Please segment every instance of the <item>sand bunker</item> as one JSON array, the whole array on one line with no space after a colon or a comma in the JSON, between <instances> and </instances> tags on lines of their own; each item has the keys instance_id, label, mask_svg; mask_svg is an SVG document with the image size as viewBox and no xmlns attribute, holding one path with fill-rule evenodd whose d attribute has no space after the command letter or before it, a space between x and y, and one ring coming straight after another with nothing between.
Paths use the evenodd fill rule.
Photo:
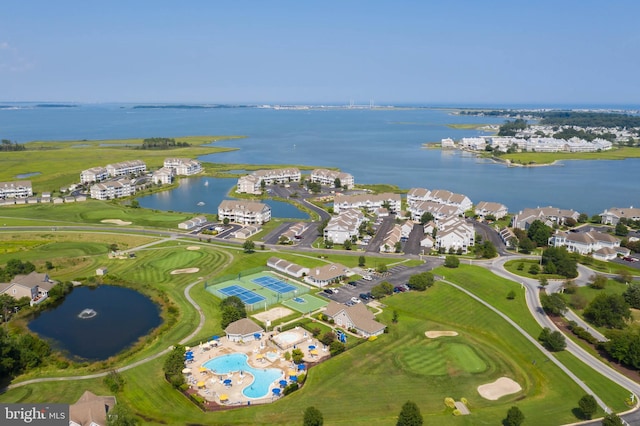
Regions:
<instances>
[{"instance_id":1,"label":"sand bunker","mask_svg":"<svg viewBox=\"0 0 640 426\"><path fill-rule=\"evenodd\" d=\"M133 223L128 221L123 221L119 219L105 219L100 222L104 223L108 223L122 226L125 225L130 225Z\"/></svg>"},{"instance_id":2,"label":"sand bunker","mask_svg":"<svg viewBox=\"0 0 640 426\"><path fill-rule=\"evenodd\" d=\"M200 250L200 246L189 246L185 249L193 251L198 250Z\"/></svg>"},{"instance_id":3,"label":"sand bunker","mask_svg":"<svg viewBox=\"0 0 640 426\"><path fill-rule=\"evenodd\" d=\"M425 333L426 337L430 338L447 337L457 336L458 334L457 332L453 331L428 331L426 332Z\"/></svg>"},{"instance_id":4,"label":"sand bunker","mask_svg":"<svg viewBox=\"0 0 640 426\"><path fill-rule=\"evenodd\" d=\"M506 377L502 377L494 382L478 386L477 390L482 397L489 400L496 400L503 396L511 394L516 393L522 390L521 386L518 383L511 379Z\"/></svg>"},{"instance_id":5,"label":"sand bunker","mask_svg":"<svg viewBox=\"0 0 640 426\"><path fill-rule=\"evenodd\" d=\"M170 275L171 274L173 275L180 274L186 274L195 273L199 271L199 268L186 268L184 269L179 269L171 271Z\"/></svg>"},{"instance_id":6,"label":"sand bunker","mask_svg":"<svg viewBox=\"0 0 640 426\"><path fill-rule=\"evenodd\" d=\"M252 316L262 322L269 320L271 321L279 319L284 317L293 313L293 311L287 308L279 307L274 307L267 311L258 313Z\"/></svg>"}]
</instances>

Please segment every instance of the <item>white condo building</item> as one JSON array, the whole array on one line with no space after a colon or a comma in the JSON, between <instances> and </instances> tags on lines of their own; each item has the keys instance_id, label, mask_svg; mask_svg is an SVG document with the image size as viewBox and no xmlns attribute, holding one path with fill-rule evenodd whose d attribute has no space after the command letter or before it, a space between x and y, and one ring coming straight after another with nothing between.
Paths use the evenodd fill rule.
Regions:
<instances>
[{"instance_id":1,"label":"white condo building","mask_svg":"<svg viewBox=\"0 0 640 426\"><path fill-rule=\"evenodd\" d=\"M202 166L200 162L196 160L185 158L166 158L164 161L164 168L172 169L175 175L185 175L187 176L196 174L202 172Z\"/></svg>"},{"instance_id":2,"label":"white condo building","mask_svg":"<svg viewBox=\"0 0 640 426\"><path fill-rule=\"evenodd\" d=\"M108 178L109 175L105 167L94 167L89 169L83 170L80 175L80 182L83 184L93 183L100 182Z\"/></svg>"},{"instance_id":3,"label":"white condo building","mask_svg":"<svg viewBox=\"0 0 640 426\"><path fill-rule=\"evenodd\" d=\"M120 180L94 184L90 188L90 195L92 199L107 200L129 196L135 194L135 186L131 184L130 180L126 179L120 179Z\"/></svg>"},{"instance_id":4,"label":"white condo building","mask_svg":"<svg viewBox=\"0 0 640 426\"><path fill-rule=\"evenodd\" d=\"M295 168L283 168L281 169L274 169L258 170L249 175L240 178L238 179L236 192L241 193L258 194L262 194L262 181L265 185L282 184L292 182L299 182L301 178L301 173L299 169Z\"/></svg>"},{"instance_id":5,"label":"white condo building","mask_svg":"<svg viewBox=\"0 0 640 426\"><path fill-rule=\"evenodd\" d=\"M337 244L342 244L346 241L358 236L360 226L365 220L365 216L360 210L354 209L348 209L339 213L338 216L333 216L326 225L323 235L325 240L329 240Z\"/></svg>"},{"instance_id":6,"label":"white condo building","mask_svg":"<svg viewBox=\"0 0 640 426\"><path fill-rule=\"evenodd\" d=\"M218 220L221 221L228 219L233 222L250 225L257 224L262 224L268 222L271 218L271 208L266 204L257 202L241 200L223 200L218 207Z\"/></svg>"},{"instance_id":7,"label":"white condo building","mask_svg":"<svg viewBox=\"0 0 640 426\"><path fill-rule=\"evenodd\" d=\"M354 186L354 178L352 174L332 170L324 169L315 169L311 172L310 179L313 183L314 182L331 187L335 187L335 182L338 178L342 187L353 188Z\"/></svg>"},{"instance_id":8,"label":"white condo building","mask_svg":"<svg viewBox=\"0 0 640 426\"><path fill-rule=\"evenodd\" d=\"M131 160L107 165L106 169L110 177L116 177L132 175L138 175L142 173L146 172L146 164L141 160Z\"/></svg>"},{"instance_id":9,"label":"white condo building","mask_svg":"<svg viewBox=\"0 0 640 426\"><path fill-rule=\"evenodd\" d=\"M23 198L32 197L33 195L32 185L31 181L23 181L0 182L0 199L15 198Z\"/></svg>"},{"instance_id":10,"label":"white condo building","mask_svg":"<svg viewBox=\"0 0 640 426\"><path fill-rule=\"evenodd\" d=\"M401 198L400 194L388 193L384 193L380 194L362 194L352 195L336 194L334 201L334 212L339 213L342 211L350 209L364 209L370 212L377 210L381 208L388 203L389 207L388 210L393 213L399 212L401 209Z\"/></svg>"}]
</instances>

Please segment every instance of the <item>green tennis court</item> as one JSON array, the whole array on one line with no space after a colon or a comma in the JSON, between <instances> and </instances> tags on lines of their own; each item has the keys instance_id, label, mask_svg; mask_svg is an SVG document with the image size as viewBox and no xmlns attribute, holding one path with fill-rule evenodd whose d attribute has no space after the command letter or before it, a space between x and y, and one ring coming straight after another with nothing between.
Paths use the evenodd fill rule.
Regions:
<instances>
[{"instance_id":1,"label":"green tennis court","mask_svg":"<svg viewBox=\"0 0 640 426\"><path fill-rule=\"evenodd\" d=\"M290 308L302 313L309 313L324 307L329 303L310 294L304 294L282 302L282 306L283 305Z\"/></svg>"}]
</instances>

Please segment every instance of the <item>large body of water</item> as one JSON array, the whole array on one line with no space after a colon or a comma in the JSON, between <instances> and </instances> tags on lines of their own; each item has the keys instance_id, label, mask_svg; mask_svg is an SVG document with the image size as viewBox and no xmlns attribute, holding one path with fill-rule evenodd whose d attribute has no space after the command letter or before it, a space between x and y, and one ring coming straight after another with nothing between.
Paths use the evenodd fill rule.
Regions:
<instances>
[{"instance_id":1,"label":"large body of water","mask_svg":"<svg viewBox=\"0 0 640 426\"><path fill-rule=\"evenodd\" d=\"M199 159L218 163L293 164L339 168L354 175L357 183L390 183L402 188L423 187L431 189L445 189L466 194L473 202L494 201L503 203L513 212L524 208L551 205L562 208L571 208L591 215L613 206L640 206L640 191L635 177L640 169L640 159L613 161L565 161L554 167L510 168L461 153L422 148L422 143L438 141L445 137L459 138L481 134L478 130L451 129L445 125L451 123L501 123L503 118L456 116L447 110L425 109L380 109L282 110L250 108L184 109L135 109L127 105L84 105L74 108L27 108L23 106L16 109L0 109L0 137L21 142L36 140L65 140L197 135L246 135L246 139L221 142L223 146L238 147L238 151L205 156ZM181 210L180 205L171 203L174 210Z\"/></svg>"},{"instance_id":2,"label":"large body of water","mask_svg":"<svg viewBox=\"0 0 640 426\"><path fill-rule=\"evenodd\" d=\"M73 358L92 360L103 360L115 355L133 344L141 337L146 335L161 323L161 319L158 307L148 298L142 294L127 288L107 285L94 288L88 287L75 288L57 307L45 311L29 323L29 328L41 337L50 341L54 347L63 351Z\"/></svg>"}]
</instances>

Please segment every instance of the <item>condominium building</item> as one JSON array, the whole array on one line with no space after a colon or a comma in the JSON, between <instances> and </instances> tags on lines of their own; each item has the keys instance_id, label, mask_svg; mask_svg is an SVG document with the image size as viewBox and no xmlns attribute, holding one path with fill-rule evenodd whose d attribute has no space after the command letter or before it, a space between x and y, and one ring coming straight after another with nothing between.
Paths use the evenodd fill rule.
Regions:
<instances>
[{"instance_id":1,"label":"condominium building","mask_svg":"<svg viewBox=\"0 0 640 426\"><path fill-rule=\"evenodd\" d=\"M154 184L172 184L175 172L172 168L168 167L164 167L152 173L152 180Z\"/></svg>"},{"instance_id":2,"label":"condominium building","mask_svg":"<svg viewBox=\"0 0 640 426\"><path fill-rule=\"evenodd\" d=\"M266 185L281 184L292 182L299 182L301 178L301 173L299 169L295 168L284 168L280 169L274 169L258 170L249 175L239 178L236 191L237 193L261 194L262 190L262 182Z\"/></svg>"},{"instance_id":3,"label":"condominium building","mask_svg":"<svg viewBox=\"0 0 640 426\"><path fill-rule=\"evenodd\" d=\"M108 175L112 177L116 177L132 175L137 175L146 172L146 164L141 160L129 160L131 161L126 161L107 165L106 168Z\"/></svg>"},{"instance_id":4,"label":"condominium building","mask_svg":"<svg viewBox=\"0 0 640 426\"><path fill-rule=\"evenodd\" d=\"M121 179L119 180L95 184L90 187L90 192L91 198L101 200L107 200L129 196L135 194L135 186L131 184L130 180L126 179Z\"/></svg>"},{"instance_id":5,"label":"condominium building","mask_svg":"<svg viewBox=\"0 0 640 426\"><path fill-rule=\"evenodd\" d=\"M200 162L196 160L185 158L168 158L164 160L164 168L172 169L175 175L185 175L187 176L196 174L202 172L202 166Z\"/></svg>"},{"instance_id":6,"label":"condominium building","mask_svg":"<svg viewBox=\"0 0 640 426\"><path fill-rule=\"evenodd\" d=\"M262 224L268 222L271 218L271 208L266 204L257 202L241 200L223 200L218 207L218 220L222 221L227 218L230 221L242 224Z\"/></svg>"},{"instance_id":7,"label":"condominium building","mask_svg":"<svg viewBox=\"0 0 640 426\"><path fill-rule=\"evenodd\" d=\"M352 209L348 209L339 213L338 215L331 218L324 229L323 234L325 240L329 240L337 244L342 244L346 241L358 236L361 223L365 220L365 216L360 210Z\"/></svg>"},{"instance_id":8,"label":"condominium building","mask_svg":"<svg viewBox=\"0 0 640 426\"><path fill-rule=\"evenodd\" d=\"M364 209L371 212L388 205L388 210L393 213L398 213L401 209L401 198L400 194L388 193L383 193L381 194L362 194L352 195L336 194L334 201L334 212L339 213L342 211L349 209Z\"/></svg>"},{"instance_id":9,"label":"condominium building","mask_svg":"<svg viewBox=\"0 0 640 426\"><path fill-rule=\"evenodd\" d=\"M94 167L89 169L83 170L80 175L80 182L83 184L91 183L100 182L108 178L109 175L105 167Z\"/></svg>"},{"instance_id":10,"label":"condominium building","mask_svg":"<svg viewBox=\"0 0 640 426\"><path fill-rule=\"evenodd\" d=\"M311 172L310 179L313 182L319 183L326 186L335 187L336 180L337 178L340 182L341 187L353 188L354 184L354 178L352 174L332 170L324 169L315 169Z\"/></svg>"},{"instance_id":11,"label":"condominium building","mask_svg":"<svg viewBox=\"0 0 640 426\"><path fill-rule=\"evenodd\" d=\"M33 195L32 185L31 181L23 181L0 182L0 199L15 198L25 198L32 197Z\"/></svg>"}]
</instances>

